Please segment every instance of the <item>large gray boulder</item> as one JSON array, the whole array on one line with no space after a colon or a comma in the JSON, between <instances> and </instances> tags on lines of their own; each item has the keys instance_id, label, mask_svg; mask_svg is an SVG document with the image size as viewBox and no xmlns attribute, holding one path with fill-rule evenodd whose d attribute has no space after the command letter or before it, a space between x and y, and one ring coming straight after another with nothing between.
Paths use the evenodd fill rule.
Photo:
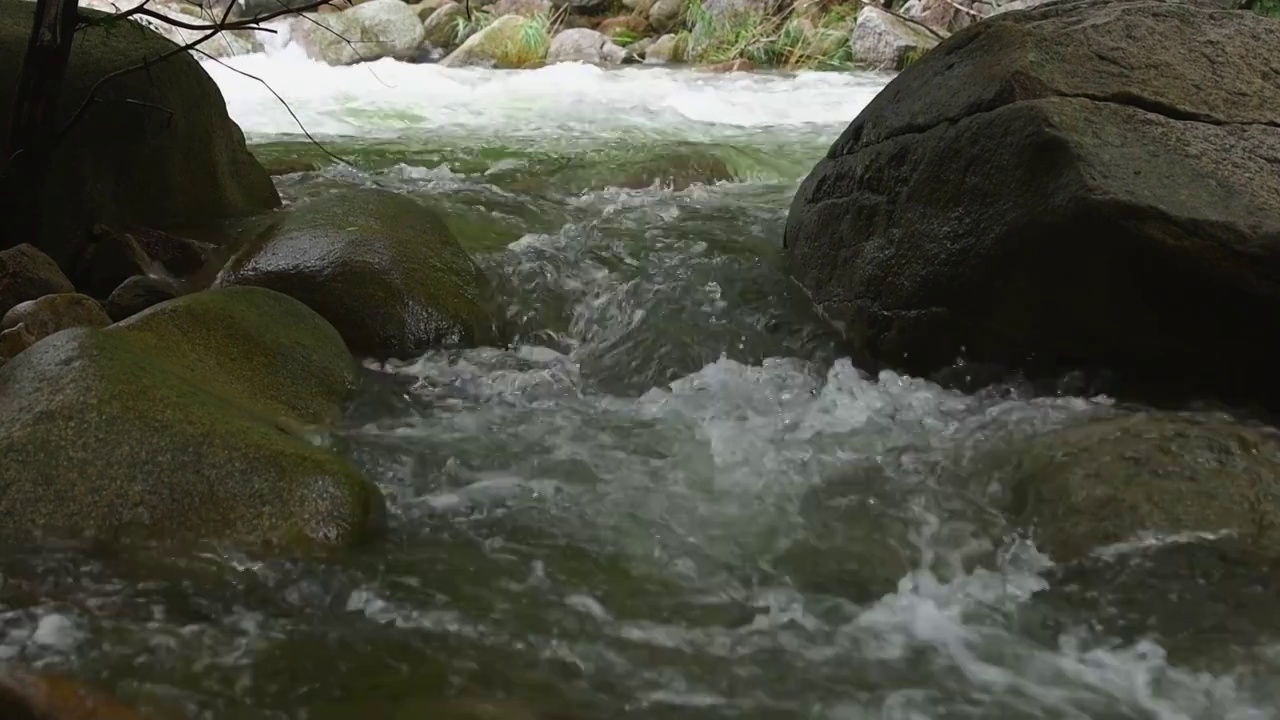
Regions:
<instances>
[{"instance_id":1,"label":"large gray boulder","mask_svg":"<svg viewBox=\"0 0 1280 720\"><path fill-rule=\"evenodd\" d=\"M1145 0L1077 0L1001 15L958 32L899 75L862 111L806 179L794 198L784 236L791 272L810 292L817 305L848 333L849 349L864 367L889 366L923 376L953 365L957 358L1050 379L1070 370L1098 371L1121 394L1160 401L1205 396L1280 408L1280 379L1268 347L1280 323L1280 88L1271 58L1280 57L1280 22L1203 5Z\"/></svg>"},{"instance_id":2,"label":"large gray boulder","mask_svg":"<svg viewBox=\"0 0 1280 720\"><path fill-rule=\"evenodd\" d=\"M575 28L562 31L552 38L546 60L547 64L566 62L579 62L598 65L614 65L622 63L627 52L608 37L598 31L585 28Z\"/></svg>"},{"instance_id":3,"label":"large gray boulder","mask_svg":"<svg viewBox=\"0 0 1280 720\"><path fill-rule=\"evenodd\" d=\"M349 9L334 13L318 13L294 20L292 38L312 58L330 65L347 65L389 57L405 60L414 60L422 49L425 33L422 20L415 8L398 0L370 0Z\"/></svg>"},{"instance_id":4,"label":"large gray boulder","mask_svg":"<svg viewBox=\"0 0 1280 720\"><path fill-rule=\"evenodd\" d=\"M862 8L850 36L850 46L854 59L861 63L877 69L899 70L922 53L938 44L940 37L922 26L905 21L879 8L867 5Z\"/></svg>"},{"instance_id":5,"label":"large gray boulder","mask_svg":"<svg viewBox=\"0 0 1280 720\"><path fill-rule=\"evenodd\" d=\"M94 224L159 227L201 223L252 214L278 206L280 201L268 174L247 150L242 132L228 115L222 93L195 58L185 53L154 65L146 71L121 74L98 86L102 78L173 51L178 46L136 23L95 24L78 30L58 106L57 123L67 123L93 91L96 101L54 153L41 203L41 237L23 239L44 251L64 269L72 267ZM35 4L21 0L0 0L0 65L8 74L0 83L0 116L11 116L17 73L28 44ZM12 153L6 134L0 135L0 157L8 158ZM97 11L82 8L81 14L93 18L106 17Z\"/></svg>"}]
</instances>

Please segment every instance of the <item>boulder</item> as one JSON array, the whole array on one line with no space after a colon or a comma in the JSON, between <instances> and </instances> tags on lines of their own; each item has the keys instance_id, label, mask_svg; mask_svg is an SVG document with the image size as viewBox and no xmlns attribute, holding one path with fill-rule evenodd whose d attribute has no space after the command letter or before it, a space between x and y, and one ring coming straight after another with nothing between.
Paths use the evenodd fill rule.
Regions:
<instances>
[{"instance_id":1,"label":"boulder","mask_svg":"<svg viewBox=\"0 0 1280 720\"><path fill-rule=\"evenodd\" d=\"M144 227L121 229L99 226L94 229L95 235L118 234L128 235L150 260L160 264L163 269L174 276L183 278L198 274L207 267L215 253L215 246L206 243Z\"/></svg>"},{"instance_id":2,"label":"boulder","mask_svg":"<svg viewBox=\"0 0 1280 720\"><path fill-rule=\"evenodd\" d=\"M1077 370L1108 377L1112 393L1160 402L1202 397L1280 408L1280 380L1266 351L1280 315L1280 131L1280 85L1262 57L1280 57L1280 21L1200 5L1148 0L1076 0L998 16L955 34L895 78L856 118L802 184L793 200L784 235L790 271L828 317L844 328L852 355L866 369L887 366L921 376L946 368L962 356L968 367L988 365L1047 379Z\"/></svg>"},{"instance_id":3,"label":"boulder","mask_svg":"<svg viewBox=\"0 0 1280 720\"><path fill-rule=\"evenodd\" d=\"M553 9L550 0L498 0L492 5L491 12L497 17L512 14L528 18L550 15Z\"/></svg>"},{"instance_id":4,"label":"boulder","mask_svg":"<svg viewBox=\"0 0 1280 720\"><path fill-rule=\"evenodd\" d=\"M856 61L873 68L895 70L901 69L925 51L937 45L940 38L920 26L903 20L873 6L866 5L860 11L850 37L851 52Z\"/></svg>"},{"instance_id":5,"label":"boulder","mask_svg":"<svg viewBox=\"0 0 1280 720\"><path fill-rule=\"evenodd\" d=\"M454 0L424 0L420 2L410 5L418 15L424 22L441 7L453 1Z\"/></svg>"},{"instance_id":6,"label":"boulder","mask_svg":"<svg viewBox=\"0 0 1280 720\"><path fill-rule=\"evenodd\" d=\"M337 327L353 353L380 359L414 357L429 349L446 345L484 345L500 341L487 278L462 248L442 220L433 211L404 195L376 189L354 189L301 203L284 216L278 227L247 247L224 268L217 281L218 285L252 285L272 288L301 300Z\"/></svg>"},{"instance_id":7,"label":"boulder","mask_svg":"<svg viewBox=\"0 0 1280 720\"><path fill-rule=\"evenodd\" d=\"M647 34L650 29L648 21L643 17L636 15L625 15L605 19L595 28L602 34L611 39L620 36L629 35L636 37Z\"/></svg>"},{"instance_id":8,"label":"boulder","mask_svg":"<svg viewBox=\"0 0 1280 720\"><path fill-rule=\"evenodd\" d=\"M1135 540L1141 533L1170 534L1231 532L1280 559L1280 431L1236 423L1224 416L1169 413L1151 411L1104 417L997 444L978 454L968 472L985 486L998 487L1007 513L1019 526L1032 529L1037 547L1057 561L1072 562L1104 546Z\"/></svg>"},{"instance_id":9,"label":"boulder","mask_svg":"<svg viewBox=\"0 0 1280 720\"><path fill-rule=\"evenodd\" d=\"M9 309L20 303L50 294L75 293L75 288L54 261L29 244L23 244L0 252L0 314L6 313Z\"/></svg>"},{"instance_id":10,"label":"boulder","mask_svg":"<svg viewBox=\"0 0 1280 720\"><path fill-rule=\"evenodd\" d=\"M666 34L656 40L646 51L644 57L644 63L658 65L683 62L685 58L685 41L680 35Z\"/></svg>"},{"instance_id":11,"label":"boulder","mask_svg":"<svg viewBox=\"0 0 1280 720\"><path fill-rule=\"evenodd\" d=\"M105 305L106 312L112 321L121 321L157 304L176 298L182 294L181 289L171 280L160 276L138 275L128 279L117 287L108 298Z\"/></svg>"},{"instance_id":12,"label":"boulder","mask_svg":"<svg viewBox=\"0 0 1280 720\"><path fill-rule=\"evenodd\" d=\"M21 303L8 311L0 321L0 330L5 336L0 342L0 358L8 359L18 354L45 337L65 329L76 327L104 327L110 324L111 320L96 300L84 295L71 293L48 295Z\"/></svg>"},{"instance_id":13,"label":"boulder","mask_svg":"<svg viewBox=\"0 0 1280 720\"><path fill-rule=\"evenodd\" d=\"M658 32L664 33L676 30L683 20L688 0L655 0L649 8L647 16L649 24Z\"/></svg>"},{"instance_id":14,"label":"boulder","mask_svg":"<svg viewBox=\"0 0 1280 720\"><path fill-rule=\"evenodd\" d=\"M563 30L553 37L547 55L546 64L565 62L579 62L600 65L610 65L621 64L627 52L599 31L583 28Z\"/></svg>"},{"instance_id":15,"label":"boulder","mask_svg":"<svg viewBox=\"0 0 1280 720\"><path fill-rule=\"evenodd\" d=\"M490 68L519 68L543 63L548 48L543 42L544 38L537 38L533 44L525 35L524 29L529 20L519 15L504 15L468 37L463 44L440 62L441 66L454 67L472 66Z\"/></svg>"},{"instance_id":16,"label":"boulder","mask_svg":"<svg viewBox=\"0 0 1280 720\"><path fill-rule=\"evenodd\" d=\"M202 292L164 303L106 329L76 328L52 334L0 368L0 534L0 538L24 538L36 533L110 540L234 540L292 545L298 542L345 544L361 541L379 528L383 515L382 495L347 462L308 437L308 427L333 420L355 379L355 366L337 332L315 313L285 295L261 288L227 288Z\"/></svg>"},{"instance_id":17,"label":"boulder","mask_svg":"<svg viewBox=\"0 0 1280 720\"><path fill-rule=\"evenodd\" d=\"M730 21L736 17L753 15L758 16L771 16L777 9L779 4L778 0L705 0L701 6L708 16L719 21Z\"/></svg>"},{"instance_id":18,"label":"boulder","mask_svg":"<svg viewBox=\"0 0 1280 720\"><path fill-rule=\"evenodd\" d=\"M347 65L389 57L405 60L415 59L421 50L424 39L423 22L414 8L398 0L370 0L338 13L314 14L295 19L291 38L312 58L330 65Z\"/></svg>"},{"instance_id":19,"label":"boulder","mask_svg":"<svg viewBox=\"0 0 1280 720\"><path fill-rule=\"evenodd\" d=\"M70 269L94 223L164 227L180 224L197 224L256 213L278 206L280 201L268 175L247 150L242 133L228 115L219 89L193 57L184 54L141 71L116 76L96 89L92 106L54 152L40 209L41 237L29 239L62 267ZM57 123L68 122L103 77L165 54L175 47L170 41L135 23L102 23L78 30L58 105ZM15 75L0 84L0 113L7 118L12 112L16 75L27 47L35 4L21 0L0 0L0 65ZM12 155L6 137L0 138L0 158ZM82 8L81 14L89 18L105 17L97 11Z\"/></svg>"},{"instance_id":20,"label":"boulder","mask_svg":"<svg viewBox=\"0 0 1280 720\"><path fill-rule=\"evenodd\" d=\"M447 49L457 47L458 19L465 17L465 8L459 3L450 1L443 4L424 21L424 44L433 47Z\"/></svg>"},{"instance_id":21,"label":"boulder","mask_svg":"<svg viewBox=\"0 0 1280 720\"><path fill-rule=\"evenodd\" d=\"M135 239L129 234L113 232L94 232L89 235L89 242L76 261L73 276L76 286L96 298L105 299L122 283L130 277L151 272L153 263L150 258Z\"/></svg>"}]
</instances>

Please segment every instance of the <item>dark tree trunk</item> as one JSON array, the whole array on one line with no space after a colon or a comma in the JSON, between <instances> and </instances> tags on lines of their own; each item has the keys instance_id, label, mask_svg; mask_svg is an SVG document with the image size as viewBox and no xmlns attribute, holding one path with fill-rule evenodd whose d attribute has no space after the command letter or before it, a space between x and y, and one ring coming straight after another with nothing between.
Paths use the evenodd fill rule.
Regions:
<instances>
[{"instance_id":1,"label":"dark tree trunk","mask_svg":"<svg viewBox=\"0 0 1280 720\"><path fill-rule=\"evenodd\" d=\"M3 195L0 201L7 207L3 221L9 233L3 245L7 246L24 242L38 243L40 230L40 211L49 161L57 136L56 109L71 51L77 20L78 0L37 0L32 31L19 75L9 133L10 156L0 189Z\"/></svg>"}]
</instances>

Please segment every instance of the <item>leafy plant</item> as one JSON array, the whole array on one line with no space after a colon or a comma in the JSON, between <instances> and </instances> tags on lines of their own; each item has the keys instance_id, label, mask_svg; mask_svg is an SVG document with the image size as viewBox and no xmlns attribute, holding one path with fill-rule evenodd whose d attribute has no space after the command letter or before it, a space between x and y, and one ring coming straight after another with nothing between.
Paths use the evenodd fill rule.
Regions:
<instances>
[{"instance_id":1,"label":"leafy plant","mask_svg":"<svg viewBox=\"0 0 1280 720\"><path fill-rule=\"evenodd\" d=\"M851 5L833 7L816 22L808 18L793 16L774 17L757 13L739 13L723 18L717 18L708 13L700 0L693 0L686 11L684 36L688 59L695 62L718 63L743 58L757 65L790 69L838 69L850 67L852 60L848 39L857 12Z\"/></svg>"},{"instance_id":2,"label":"leafy plant","mask_svg":"<svg viewBox=\"0 0 1280 720\"><path fill-rule=\"evenodd\" d=\"M506 36L497 39L497 44L492 51L495 62L500 68L528 68L542 65L549 49L552 35L558 26L558 20L546 14L540 13L523 21L514 37ZM473 12L470 20L464 17L457 18L455 32L456 41L460 44L472 35L492 25L498 18L487 12Z\"/></svg>"},{"instance_id":3,"label":"leafy plant","mask_svg":"<svg viewBox=\"0 0 1280 720\"><path fill-rule=\"evenodd\" d=\"M1262 16L1280 19L1280 0L1258 0L1253 5L1254 12Z\"/></svg>"}]
</instances>

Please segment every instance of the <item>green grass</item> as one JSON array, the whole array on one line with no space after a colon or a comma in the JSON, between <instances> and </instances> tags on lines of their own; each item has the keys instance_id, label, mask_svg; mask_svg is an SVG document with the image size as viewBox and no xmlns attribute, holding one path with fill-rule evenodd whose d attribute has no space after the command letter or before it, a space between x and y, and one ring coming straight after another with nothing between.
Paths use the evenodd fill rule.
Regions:
<instances>
[{"instance_id":1,"label":"green grass","mask_svg":"<svg viewBox=\"0 0 1280 720\"><path fill-rule=\"evenodd\" d=\"M744 13L725 18L715 18L706 11L700 0L692 0L685 14L685 29L682 34L689 61L699 63L719 63L739 59L747 60L758 66L788 69L846 69L853 65L848 40L857 9L850 5L835 6L816 21L799 17L775 17L752 13Z\"/></svg>"},{"instance_id":2,"label":"green grass","mask_svg":"<svg viewBox=\"0 0 1280 720\"><path fill-rule=\"evenodd\" d=\"M1267 17L1280 19L1280 0L1259 0L1253 9L1257 14Z\"/></svg>"},{"instance_id":3,"label":"green grass","mask_svg":"<svg viewBox=\"0 0 1280 720\"><path fill-rule=\"evenodd\" d=\"M544 63L549 49L552 36L558 27L558 19L542 13L524 20L515 38L504 38L494 54L494 58L499 67L515 69L538 67ZM491 13L480 11L472 12L471 18L461 17L457 19L455 29L456 42L460 44L476 33L492 24L497 18Z\"/></svg>"}]
</instances>

